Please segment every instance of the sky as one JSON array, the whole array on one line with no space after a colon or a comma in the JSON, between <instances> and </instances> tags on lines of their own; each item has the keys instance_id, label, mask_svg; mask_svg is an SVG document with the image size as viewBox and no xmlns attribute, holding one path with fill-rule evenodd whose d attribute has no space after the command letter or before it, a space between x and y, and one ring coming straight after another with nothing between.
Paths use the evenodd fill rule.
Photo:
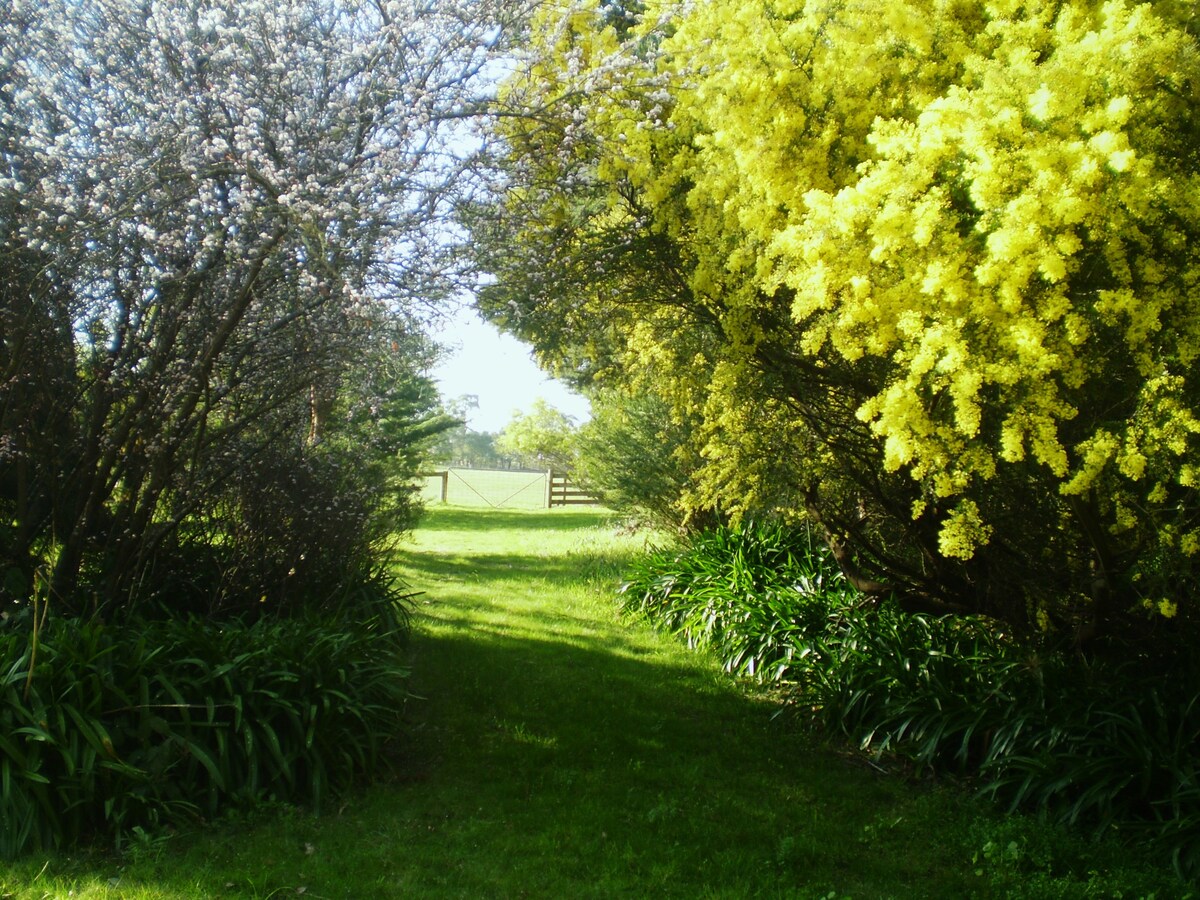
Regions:
<instances>
[{"instance_id":1,"label":"sky","mask_svg":"<svg viewBox=\"0 0 1200 900\"><path fill-rule=\"evenodd\" d=\"M432 373L446 403L464 395L478 396L479 408L469 412L467 424L474 431L499 432L509 423L516 411L527 412L539 397L582 424L590 414L588 400L569 390L566 385L545 375L534 362L528 346L483 321L472 308L464 306L442 332L433 336L448 348L445 357Z\"/></svg>"}]
</instances>

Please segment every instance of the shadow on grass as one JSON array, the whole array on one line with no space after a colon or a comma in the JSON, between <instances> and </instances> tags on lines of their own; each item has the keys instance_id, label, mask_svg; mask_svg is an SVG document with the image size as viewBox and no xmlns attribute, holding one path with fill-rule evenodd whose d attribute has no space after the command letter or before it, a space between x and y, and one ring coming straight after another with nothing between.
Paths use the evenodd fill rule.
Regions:
<instances>
[{"instance_id":1,"label":"shadow on grass","mask_svg":"<svg viewBox=\"0 0 1200 900\"><path fill-rule=\"evenodd\" d=\"M602 524L617 518L612 512L602 507L569 507L527 510L484 507L465 507L439 504L428 507L420 523L421 527L430 527L443 530L478 532L485 530L526 529L540 529L558 531L569 531Z\"/></svg>"},{"instance_id":2,"label":"shadow on grass","mask_svg":"<svg viewBox=\"0 0 1200 900\"><path fill-rule=\"evenodd\" d=\"M577 556L543 556L513 553L506 554L484 553L473 554L468 551L460 553L439 553L425 552L417 554L400 553L397 558L404 570L403 579L406 583L419 584L426 580L432 581L493 582L500 588L507 582L527 583L533 578L543 583L573 584L587 578L609 576L614 589L627 556L623 554L581 554Z\"/></svg>"},{"instance_id":3,"label":"shadow on grass","mask_svg":"<svg viewBox=\"0 0 1200 900\"><path fill-rule=\"evenodd\" d=\"M600 540L581 550L567 532L601 525L607 517L596 510L515 511L439 508L427 520L430 532L452 531L397 554L404 579L419 592L412 656L411 740L395 760L398 777L341 800L336 812L318 819L294 810L200 835L159 858L152 843L141 849L145 858L75 865L80 880L61 878L45 892L35 865L12 894L0 870L0 896L134 897L143 900L190 897L588 897L787 898L992 896L974 880L972 818L979 809L955 792L933 791L880 775L855 756L822 750L786 718L774 719L775 704L730 682L712 662L640 627L617 622L610 592L630 551ZM565 532L531 544L528 529Z\"/></svg>"},{"instance_id":4,"label":"shadow on grass","mask_svg":"<svg viewBox=\"0 0 1200 900\"><path fill-rule=\"evenodd\" d=\"M708 661L640 628L619 625L607 592L581 570L594 569L614 577L624 556L435 553L424 551L404 556L405 577L418 585L436 583L418 618L414 664L414 768L424 776L388 802L402 812L389 830L389 842L408 847L405 877L433 896L826 896L831 889L859 896L950 896L967 892L966 860L935 837L895 826L907 818L930 819L928 808L952 801L882 777L859 762L818 748L790 720L773 718L778 705L734 686ZM448 872L436 865L447 853L456 862Z\"/></svg>"},{"instance_id":5,"label":"shadow on grass","mask_svg":"<svg viewBox=\"0 0 1200 900\"><path fill-rule=\"evenodd\" d=\"M965 859L895 825L926 801L903 785L811 745L789 725L770 720L774 706L735 691L703 665L667 659L643 641L606 634L547 640L534 628L473 626L458 619L416 639L419 677L413 687L426 698L415 711L420 739L417 764L429 777L392 805L404 811L391 830L390 840L407 848L424 890L470 895L601 896L634 893L680 896L804 896L810 888L869 896L903 889L906 896L950 896L964 892ZM438 847L456 861L452 871L437 871Z\"/></svg>"}]
</instances>

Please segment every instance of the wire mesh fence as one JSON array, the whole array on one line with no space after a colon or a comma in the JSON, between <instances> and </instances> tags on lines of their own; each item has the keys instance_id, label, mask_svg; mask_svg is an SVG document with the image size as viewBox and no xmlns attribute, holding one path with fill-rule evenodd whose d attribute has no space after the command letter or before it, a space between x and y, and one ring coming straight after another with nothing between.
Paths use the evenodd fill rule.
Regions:
<instances>
[{"instance_id":1,"label":"wire mesh fence","mask_svg":"<svg viewBox=\"0 0 1200 900\"><path fill-rule=\"evenodd\" d=\"M549 472L450 468L426 476L420 497L427 503L445 502L458 505L500 508L546 508L549 503Z\"/></svg>"}]
</instances>

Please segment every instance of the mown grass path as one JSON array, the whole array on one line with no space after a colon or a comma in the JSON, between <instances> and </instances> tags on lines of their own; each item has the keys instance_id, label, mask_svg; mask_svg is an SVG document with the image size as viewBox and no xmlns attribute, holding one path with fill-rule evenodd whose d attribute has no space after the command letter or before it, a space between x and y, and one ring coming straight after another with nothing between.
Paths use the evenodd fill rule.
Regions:
<instances>
[{"instance_id":1,"label":"mown grass path","mask_svg":"<svg viewBox=\"0 0 1200 900\"><path fill-rule=\"evenodd\" d=\"M713 662L640 624L618 621L612 592L624 564L642 545L638 537L617 535L598 511L509 512L445 508L433 510L397 559L404 577L420 592L412 657L411 739L394 758L394 772L317 817L291 807L227 820L189 835L133 834L124 856L92 853L35 857L0 868L0 900L66 897L141 900L196 898L599 898L622 897L739 898L899 898L988 896L973 859L983 840L973 828L979 809L958 792L883 776L853 756L819 748L769 700L731 682Z\"/></svg>"},{"instance_id":2,"label":"mown grass path","mask_svg":"<svg viewBox=\"0 0 1200 900\"><path fill-rule=\"evenodd\" d=\"M792 723L771 718L777 706L734 685L712 663L641 625L618 622L610 591L634 541L615 538L597 511L531 513L444 509L433 512L404 556L403 568L414 587L422 590L415 663L418 774L396 798L396 816L386 842L396 853L394 896L529 897L673 896L690 897L961 896L972 889L971 861L959 843L946 841L946 818L964 815L955 796L912 787L844 756L814 748Z\"/></svg>"}]
</instances>

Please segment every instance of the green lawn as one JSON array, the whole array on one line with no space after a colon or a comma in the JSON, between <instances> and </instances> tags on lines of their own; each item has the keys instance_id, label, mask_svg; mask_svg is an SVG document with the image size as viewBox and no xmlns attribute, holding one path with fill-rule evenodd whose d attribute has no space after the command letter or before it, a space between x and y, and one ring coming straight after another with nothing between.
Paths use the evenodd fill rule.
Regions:
<instances>
[{"instance_id":1,"label":"green lawn","mask_svg":"<svg viewBox=\"0 0 1200 900\"><path fill-rule=\"evenodd\" d=\"M1110 896L1087 888L1087 868L1102 868L1115 854L1082 859L1077 878L1065 862L1036 857L1045 835L1033 826L999 826L961 791L884 774L856 755L819 747L768 698L731 683L712 663L641 625L618 622L611 595L624 561L643 545L640 537L618 534L598 510L508 511L436 508L402 551L399 566L420 595L413 655L412 741L394 757L395 773L318 820L298 810L271 810L188 836L147 836L122 858L93 855L33 859L0 871L0 897L164 898L201 897L809 897Z\"/></svg>"}]
</instances>

